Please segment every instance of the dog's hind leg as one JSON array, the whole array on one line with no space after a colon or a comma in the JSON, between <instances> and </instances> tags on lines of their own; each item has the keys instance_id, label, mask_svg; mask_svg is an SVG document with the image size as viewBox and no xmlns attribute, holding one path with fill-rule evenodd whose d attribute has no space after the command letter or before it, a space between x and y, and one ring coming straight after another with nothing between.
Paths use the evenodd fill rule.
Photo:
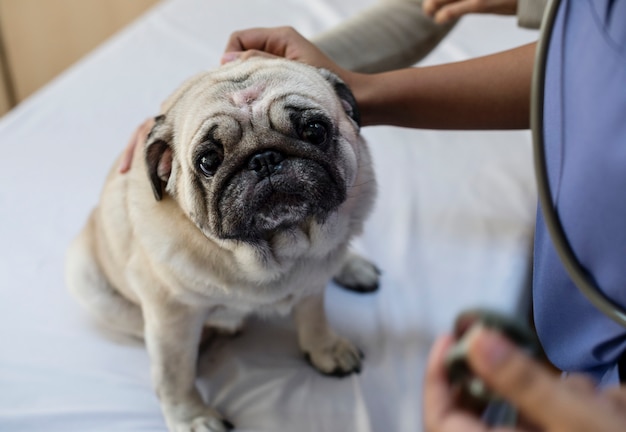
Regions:
<instances>
[{"instance_id":1,"label":"dog's hind leg","mask_svg":"<svg viewBox=\"0 0 626 432\"><path fill-rule=\"evenodd\" d=\"M93 224L93 217L91 217L86 228L82 231L72 243L67 252L65 273L67 288L89 312L99 324L111 330L135 337L143 338L144 332L144 323L141 308L124 297L111 285L102 271L95 257L93 237L90 232L90 228Z\"/></svg>"}]
</instances>

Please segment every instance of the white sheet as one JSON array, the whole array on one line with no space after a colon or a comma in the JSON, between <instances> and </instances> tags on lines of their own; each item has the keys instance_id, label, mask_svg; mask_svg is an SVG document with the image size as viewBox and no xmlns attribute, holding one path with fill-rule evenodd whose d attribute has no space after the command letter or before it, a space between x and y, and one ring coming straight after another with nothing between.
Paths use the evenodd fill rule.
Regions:
<instances>
[{"instance_id":1,"label":"white sheet","mask_svg":"<svg viewBox=\"0 0 626 432\"><path fill-rule=\"evenodd\" d=\"M232 1L168 0L159 5L0 121L0 398L0 431L58 432L165 431L157 400L151 388L146 351L141 345L121 341L96 331L80 308L66 292L63 279L64 251L96 202L106 172L138 123L156 112L162 99L187 77L204 68L215 66L230 31L251 26L292 25L310 37L366 6L373 0L236 0ZM438 132L379 127L363 130L371 144L380 184L380 200L357 247L383 270L381 292L363 296L328 286L327 311L337 330L355 341L366 354L363 374L339 380L320 376L305 363L297 349L293 329L287 321L252 321L243 336L205 354L199 362L199 383L205 396L243 431L294 432L393 432L421 430L421 386L426 356L434 336L448 329L458 310L479 304L514 311L529 277L529 261L535 206L529 132ZM534 40L537 33L517 29L514 18L470 17L460 24L425 63L439 63L484 54Z\"/></svg>"}]
</instances>

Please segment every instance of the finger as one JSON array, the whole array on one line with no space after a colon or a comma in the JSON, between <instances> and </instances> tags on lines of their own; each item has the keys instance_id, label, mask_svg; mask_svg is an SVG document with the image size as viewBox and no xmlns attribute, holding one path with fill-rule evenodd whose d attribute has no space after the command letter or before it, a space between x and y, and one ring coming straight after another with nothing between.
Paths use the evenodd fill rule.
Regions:
<instances>
[{"instance_id":1,"label":"finger","mask_svg":"<svg viewBox=\"0 0 626 432\"><path fill-rule=\"evenodd\" d=\"M280 57L262 51L256 50L249 50L241 52L226 52L222 55L221 60L221 64L225 64L231 62L235 60L244 60L253 57L278 58Z\"/></svg>"},{"instance_id":2,"label":"finger","mask_svg":"<svg viewBox=\"0 0 626 432\"><path fill-rule=\"evenodd\" d=\"M263 36L266 32L267 29L263 28L253 28L249 29L236 31L231 34L225 48L224 52L233 52L244 51L247 49L260 49L263 45Z\"/></svg>"},{"instance_id":3,"label":"finger","mask_svg":"<svg viewBox=\"0 0 626 432\"><path fill-rule=\"evenodd\" d=\"M481 10L480 6L477 2L470 0L461 0L463 1L454 2L438 9L434 15L434 19L438 24L442 24L450 22L459 18L466 14L480 12Z\"/></svg>"},{"instance_id":4,"label":"finger","mask_svg":"<svg viewBox=\"0 0 626 432\"><path fill-rule=\"evenodd\" d=\"M464 0L424 0L422 4L422 9L425 14L432 17L442 8L448 4Z\"/></svg>"},{"instance_id":5,"label":"finger","mask_svg":"<svg viewBox=\"0 0 626 432\"><path fill-rule=\"evenodd\" d=\"M120 162L119 171L121 173L125 173L129 171L132 165L133 156L137 145L145 143L147 137L155 122L153 118L150 118L145 121L135 130L124 151Z\"/></svg>"},{"instance_id":6,"label":"finger","mask_svg":"<svg viewBox=\"0 0 626 432\"><path fill-rule=\"evenodd\" d=\"M437 340L431 349L427 365L424 386L424 416L426 420L426 424L438 422L441 418L445 417L446 413L452 408L452 392L445 372L444 361L445 354L454 342L452 336L447 335L442 337Z\"/></svg>"},{"instance_id":7,"label":"finger","mask_svg":"<svg viewBox=\"0 0 626 432\"><path fill-rule=\"evenodd\" d=\"M277 29L271 28L253 28L234 32L230 37L224 52L235 52L253 50L265 51L269 41L274 38L277 31Z\"/></svg>"},{"instance_id":8,"label":"finger","mask_svg":"<svg viewBox=\"0 0 626 432\"><path fill-rule=\"evenodd\" d=\"M611 388L607 389L602 395L603 399L607 400L614 408L619 410L622 412L626 412L626 387L622 386L618 386Z\"/></svg>"},{"instance_id":9,"label":"finger","mask_svg":"<svg viewBox=\"0 0 626 432\"><path fill-rule=\"evenodd\" d=\"M138 127L133 133L124 151L120 162L119 169L119 173L125 173L129 171L132 164L132 157L136 144L140 130Z\"/></svg>"},{"instance_id":10,"label":"finger","mask_svg":"<svg viewBox=\"0 0 626 432\"><path fill-rule=\"evenodd\" d=\"M592 430L612 432L623 432L626 428L626 387L617 386L605 390L601 392L597 391L595 400L596 404L592 407L594 414L592 418L594 425L590 420L587 429Z\"/></svg>"},{"instance_id":11,"label":"finger","mask_svg":"<svg viewBox=\"0 0 626 432\"><path fill-rule=\"evenodd\" d=\"M469 359L471 367L486 383L490 388L513 404L533 423L549 429L556 422L561 422L566 419L574 425L578 414L588 412L588 405L595 397L593 387L576 382L569 386L564 384L560 378L516 348L500 334L483 328L472 334L469 344Z\"/></svg>"},{"instance_id":12,"label":"finger","mask_svg":"<svg viewBox=\"0 0 626 432\"><path fill-rule=\"evenodd\" d=\"M227 51L221 56L220 60L220 64L224 65L225 64L239 59L241 56L243 52L239 51Z\"/></svg>"},{"instance_id":13,"label":"finger","mask_svg":"<svg viewBox=\"0 0 626 432\"><path fill-rule=\"evenodd\" d=\"M235 32L231 35L226 47L225 52L235 52L251 50L256 50L282 57L286 57L286 52L290 41L299 37L299 35L292 27L278 27L274 28L254 28Z\"/></svg>"},{"instance_id":14,"label":"finger","mask_svg":"<svg viewBox=\"0 0 626 432\"><path fill-rule=\"evenodd\" d=\"M573 374L569 375L561 381L564 388L572 392L591 394L596 393L596 386L593 380L586 376L579 374Z\"/></svg>"},{"instance_id":15,"label":"finger","mask_svg":"<svg viewBox=\"0 0 626 432\"><path fill-rule=\"evenodd\" d=\"M423 414L425 429L430 432L456 432L460 431L467 432L486 432L486 427L479 419L471 413L457 408L455 404L455 398L447 378L444 357L453 342L452 336L444 336L435 343L430 354L425 378Z\"/></svg>"},{"instance_id":16,"label":"finger","mask_svg":"<svg viewBox=\"0 0 626 432\"><path fill-rule=\"evenodd\" d=\"M517 11L517 2L514 0L463 0L459 1L449 2L446 6L439 9L434 18L437 23L446 23L460 18L464 15L472 13L490 13L510 15L515 15Z\"/></svg>"}]
</instances>

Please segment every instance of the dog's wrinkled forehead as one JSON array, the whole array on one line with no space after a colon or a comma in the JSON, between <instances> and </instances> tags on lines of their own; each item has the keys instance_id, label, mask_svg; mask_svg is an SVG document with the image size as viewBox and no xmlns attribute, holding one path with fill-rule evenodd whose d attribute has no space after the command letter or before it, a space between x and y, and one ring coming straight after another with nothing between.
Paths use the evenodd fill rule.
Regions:
<instances>
[{"instance_id":1,"label":"dog's wrinkled forehead","mask_svg":"<svg viewBox=\"0 0 626 432\"><path fill-rule=\"evenodd\" d=\"M289 121L289 112L315 110L334 118L344 114L344 108L331 83L317 69L295 62L272 59L257 59L227 65L192 79L165 104L174 122L180 142L191 142L197 134L203 135L211 129L221 140L238 141L246 131L255 129L255 133L264 128L281 130ZM219 127L215 127L206 120L213 120Z\"/></svg>"}]
</instances>

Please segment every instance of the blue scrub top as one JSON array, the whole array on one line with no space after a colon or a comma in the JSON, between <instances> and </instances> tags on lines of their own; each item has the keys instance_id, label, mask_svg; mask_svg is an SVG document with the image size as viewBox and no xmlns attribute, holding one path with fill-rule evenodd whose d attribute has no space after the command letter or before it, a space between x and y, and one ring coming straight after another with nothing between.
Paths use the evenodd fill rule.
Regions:
<instances>
[{"instance_id":1,"label":"blue scrub top","mask_svg":"<svg viewBox=\"0 0 626 432\"><path fill-rule=\"evenodd\" d=\"M626 306L626 0L563 0L557 15L548 52L545 82L544 117L544 139L552 197L568 240L579 260L599 287L616 303ZM559 368L566 371L583 371L592 375L603 385L619 383L616 361L626 350L626 330L598 311L578 290L568 277L554 249L539 211L535 237L533 298L535 321L539 337L549 359Z\"/></svg>"}]
</instances>

